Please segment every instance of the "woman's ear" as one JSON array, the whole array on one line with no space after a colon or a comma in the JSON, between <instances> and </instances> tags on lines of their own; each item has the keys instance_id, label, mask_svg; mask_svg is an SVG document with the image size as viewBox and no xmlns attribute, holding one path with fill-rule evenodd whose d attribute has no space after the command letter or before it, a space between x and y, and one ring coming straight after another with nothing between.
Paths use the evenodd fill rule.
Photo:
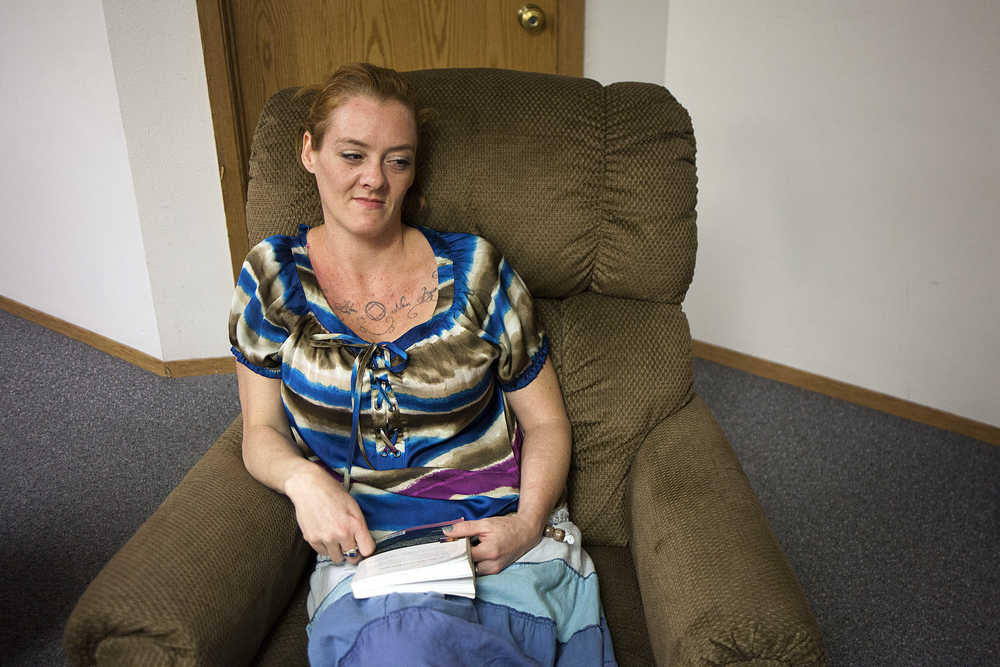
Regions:
<instances>
[{"instance_id":1,"label":"woman's ear","mask_svg":"<svg viewBox=\"0 0 1000 667\"><path fill-rule=\"evenodd\" d=\"M313 151L312 138L310 133L307 129L302 136L302 146L300 158L305 169L311 173L315 173L315 169L313 165Z\"/></svg>"}]
</instances>

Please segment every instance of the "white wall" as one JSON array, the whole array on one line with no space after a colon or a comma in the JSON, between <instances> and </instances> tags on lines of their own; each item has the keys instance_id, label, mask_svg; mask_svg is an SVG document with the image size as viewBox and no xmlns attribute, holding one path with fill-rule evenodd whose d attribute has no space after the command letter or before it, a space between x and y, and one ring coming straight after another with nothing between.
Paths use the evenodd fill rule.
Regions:
<instances>
[{"instance_id":1,"label":"white wall","mask_svg":"<svg viewBox=\"0 0 1000 667\"><path fill-rule=\"evenodd\" d=\"M585 0L584 76L598 81L606 85L618 81L635 81L662 84L664 80L665 61L664 56L667 28L668 1L664 0Z\"/></svg>"},{"instance_id":2,"label":"white wall","mask_svg":"<svg viewBox=\"0 0 1000 667\"><path fill-rule=\"evenodd\" d=\"M0 163L0 213L6 248L0 267L0 294L158 357L161 351L135 197L103 17L99 2L0 3L0 88L4 97L0 109L0 143L6 153Z\"/></svg>"},{"instance_id":3,"label":"white wall","mask_svg":"<svg viewBox=\"0 0 1000 667\"><path fill-rule=\"evenodd\" d=\"M1000 301L994 293L1000 281L1000 131L1000 4L974 1L760 0L750 3L715 0L670 0L665 80L693 116L699 151L699 255L694 284L685 305L695 338L1000 426Z\"/></svg>"},{"instance_id":4,"label":"white wall","mask_svg":"<svg viewBox=\"0 0 1000 667\"><path fill-rule=\"evenodd\" d=\"M140 219L153 298L165 361L229 355L226 321L232 294L232 277L218 167L195 0L160 2L153 0L104 0L103 4Z\"/></svg>"},{"instance_id":5,"label":"white wall","mask_svg":"<svg viewBox=\"0 0 1000 667\"><path fill-rule=\"evenodd\" d=\"M4 199L2 218L9 244L31 239L0 265L0 294L166 361L229 355L224 327L233 285L195 3L115 0L49 1L33 3L4 3L0 9L0 69L5 101L0 110L0 138L11 153L0 166L0 194Z\"/></svg>"}]
</instances>

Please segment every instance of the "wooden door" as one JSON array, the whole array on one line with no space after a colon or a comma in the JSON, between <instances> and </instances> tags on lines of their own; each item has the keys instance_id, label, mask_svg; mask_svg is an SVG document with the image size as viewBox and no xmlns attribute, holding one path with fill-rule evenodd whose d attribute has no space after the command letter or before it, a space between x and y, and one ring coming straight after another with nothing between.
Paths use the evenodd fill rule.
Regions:
<instances>
[{"instance_id":1,"label":"wooden door","mask_svg":"<svg viewBox=\"0 0 1000 667\"><path fill-rule=\"evenodd\" d=\"M449 67L495 67L581 76L584 0L534 0L544 17L544 27L533 32L522 27L518 11L527 3L515 0L197 0L232 257L235 277L248 249L244 210L250 140L259 114L268 96L285 87L320 82L342 63L365 61L402 70Z\"/></svg>"}]
</instances>

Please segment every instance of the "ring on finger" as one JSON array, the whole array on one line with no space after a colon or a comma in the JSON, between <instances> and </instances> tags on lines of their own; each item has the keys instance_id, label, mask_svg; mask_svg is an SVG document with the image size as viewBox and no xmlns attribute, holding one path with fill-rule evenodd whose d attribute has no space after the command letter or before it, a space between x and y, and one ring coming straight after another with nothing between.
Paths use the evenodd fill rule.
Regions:
<instances>
[{"instance_id":1,"label":"ring on finger","mask_svg":"<svg viewBox=\"0 0 1000 667\"><path fill-rule=\"evenodd\" d=\"M349 550L342 552L343 556L347 558L356 558L359 554L357 548L353 548Z\"/></svg>"}]
</instances>

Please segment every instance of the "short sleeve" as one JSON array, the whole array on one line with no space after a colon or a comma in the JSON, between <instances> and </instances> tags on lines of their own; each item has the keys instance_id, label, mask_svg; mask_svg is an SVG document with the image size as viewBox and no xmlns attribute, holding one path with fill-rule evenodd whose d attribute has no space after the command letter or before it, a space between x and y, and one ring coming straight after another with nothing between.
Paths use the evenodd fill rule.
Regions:
<instances>
[{"instance_id":1,"label":"short sleeve","mask_svg":"<svg viewBox=\"0 0 1000 667\"><path fill-rule=\"evenodd\" d=\"M505 391L515 391L526 386L537 376L548 356L548 341L540 324L537 320L531 295L521 278L502 256L497 263L496 284L492 292L483 334L500 348L496 368L501 387Z\"/></svg>"},{"instance_id":2,"label":"short sleeve","mask_svg":"<svg viewBox=\"0 0 1000 667\"><path fill-rule=\"evenodd\" d=\"M286 266L288 262L282 260L281 248L275 247L273 239L267 239L250 251L244 263L235 289L229 319L229 336L233 353L238 361L260 375L271 378L281 378L281 348L290 333L286 323L290 288L288 284Z\"/></svg>"}]
</instances>

